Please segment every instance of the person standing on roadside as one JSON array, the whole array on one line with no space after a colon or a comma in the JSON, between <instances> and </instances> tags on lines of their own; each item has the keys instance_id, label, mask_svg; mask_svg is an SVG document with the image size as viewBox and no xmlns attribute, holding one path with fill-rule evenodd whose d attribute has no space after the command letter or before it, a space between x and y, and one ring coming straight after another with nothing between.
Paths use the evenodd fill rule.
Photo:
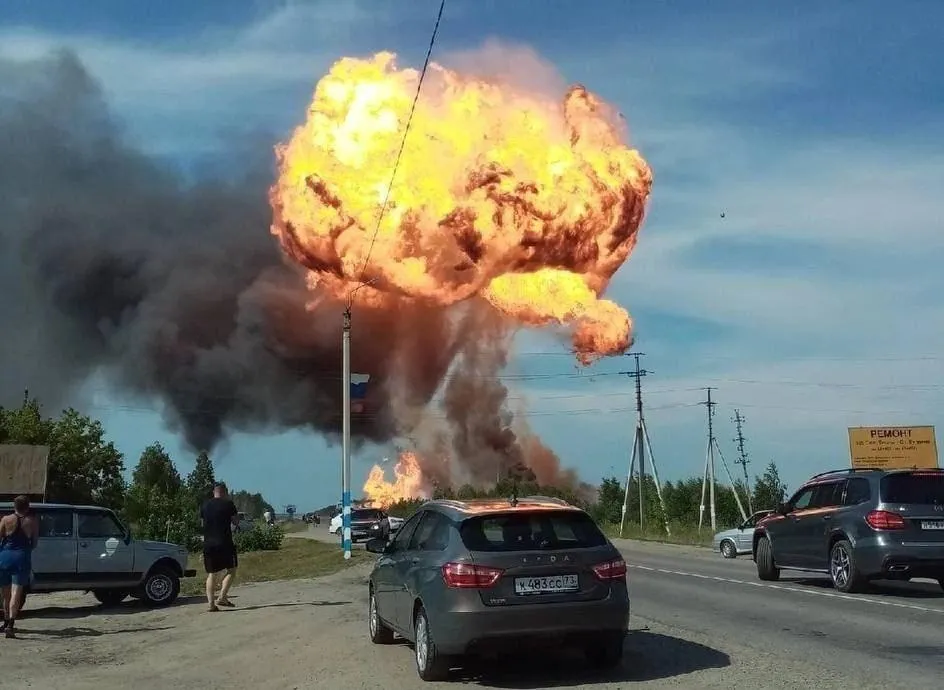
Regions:
<instances>
[{"instance_id":1,"label":"person standing on roadside","mask_svg":"<svg viewBox=\"0 0 944 690\"><path fill-rule=\"evenodd\" d=\"M14 513L0 519L0 588L2 592L4 619L2 628L6 638L15 638L15 622L25 597L25 589L29 586L32 568L31 563L31 555L38 539L38 523L32 515L28 497L20 495L14 499Z\"/></svg>"},{"instance_id":2,"label":"person standing on roadside","mask_svg":"<svg viewBox=\"0 0 944 690\"><path fill-rule=\"evenodd\" d=\"M213 489L213 497L207 500L201 507L200 514L203 527L203 554L205 569L207 573L206 594L210 612L219 611L218 606L231 607L235 606L228 598L228 592L233 583L237 566L237 555L233 537L233 531L239 520L238 511L233 501L229 498L226 485L218 482ZM215 598L215 591L219 576L224 572L220 586L219 598Z\"/></svg>"}]
</instances>

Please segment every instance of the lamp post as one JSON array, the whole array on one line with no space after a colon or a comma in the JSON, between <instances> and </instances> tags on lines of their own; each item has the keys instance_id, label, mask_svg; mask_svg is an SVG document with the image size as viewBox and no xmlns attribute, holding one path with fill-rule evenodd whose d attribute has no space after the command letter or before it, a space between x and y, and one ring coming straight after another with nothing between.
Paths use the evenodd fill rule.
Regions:
<instances>
[{"instance_id":1,"label":"lamp post","mask_svg":"<svg viewBox=\"0 0 944 690\"><path fill-rule=\"evenodd\" d=\"M342 403L342 539L344 554L344 559L350 559L352 555L351 526L351 464L350 451L351 419L351 375L350 352L351 320L351 311L349 306L343 313L342 348L342 376L343 382Z\"/></svg>"}]
</instances>

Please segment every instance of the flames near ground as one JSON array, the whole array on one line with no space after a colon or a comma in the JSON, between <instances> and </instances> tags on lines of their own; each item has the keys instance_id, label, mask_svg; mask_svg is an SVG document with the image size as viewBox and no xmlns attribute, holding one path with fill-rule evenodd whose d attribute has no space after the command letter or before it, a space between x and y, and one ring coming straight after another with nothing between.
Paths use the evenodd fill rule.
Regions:
<instances>
[{"instance_id":1,"label":"flames near ground","mask_svg":"<svg viewBox=\"0 0 944 690\"><path fill-rule=\"evenodd\" d=\"M274 214L272 229L287 256L307 269L308 309L316 320L353 297L353 369L377 375L379 414L392 434L410 434L417 446L399 458L393 483L385 483L381 467L374 467L363 490L378 505L428 492L434 483L487 482L511 467L529 466L542 484L574 481L572 473L562 472L558 457L507 411L505 388L496 377L505 364L514 329L525 326L562 328L569 334L577 360L586 365L600 357L624 352L632 343L632 320L622 307L600 296L634 247L652 182L651 170L638 152L625 145L617 112L581 85L554 95L520 87L509 80L467 75L431 63L392 188L391 174L417 88L418 71L398 68L394 54L384 52L367 59L340 59L318 84L305 122L277 152L280 173L269 194ZM440 423L426 413L436 393L445 414Z\"/></svg>"}]
</instances>

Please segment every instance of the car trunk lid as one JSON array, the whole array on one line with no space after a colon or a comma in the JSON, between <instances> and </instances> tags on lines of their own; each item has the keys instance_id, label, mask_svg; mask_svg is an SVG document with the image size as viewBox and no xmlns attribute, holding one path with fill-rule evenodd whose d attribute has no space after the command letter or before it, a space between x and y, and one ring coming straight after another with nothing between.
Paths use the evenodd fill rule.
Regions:
<instances>
[{"instance_id":1,"label":"car trunk lid","mask_svg":"<svg viewBox=\"0 0 944 690\"><path fill-rule=\"evenodd\" d=\"M617 550L611 545L586 513L576 510L510 512L472 517L463 522L459 529L464 543L469 548L471 561L476 567L501 570L501 575L492 586L478 589L483 602L486 606L507 606L562 603L602 599L610 594L611 581L595 573L594 567L620 560L620 567L625 567Z\"/></svg>"}]
</instances>

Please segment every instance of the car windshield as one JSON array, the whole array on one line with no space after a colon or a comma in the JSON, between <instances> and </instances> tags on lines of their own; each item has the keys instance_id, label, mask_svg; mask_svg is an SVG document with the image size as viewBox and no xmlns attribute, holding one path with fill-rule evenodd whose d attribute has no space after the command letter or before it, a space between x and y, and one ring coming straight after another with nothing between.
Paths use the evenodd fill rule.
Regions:
<instances>
[{"instance_id":1,"label":"car windshield","mask_svg":"<svg viewBox=\"0 0 944 690\"><path fill-rule=\"evenodd\" d=\"M881 492L883 501L889 503L914 504L944 504L944 473L934 472L916 472L910 473L890 474L881 480Z\"/></svg>"},{"instance_id":2,"label":"car windshield","mask_svg":"<svg viewBox=\"0 0 944 690\"><path fill-rule=\"evenodd\" d=\"M477 516L464 520L460 527L460 535L465 546L472 551L494 552L545 549L575 549L599 547L607 543L605 537L590 517L584 513L576 511L543 511L537 511Z\"/></svg>"},{"instance_id":3,"label":"car windshield","mask_svg":"<svg viewBox=\"0 0 944 690\"><path fill-rule=\"evenodd\" d=\"M352 520L366 521L379 519L380 515L379 511L375 509L359 509L352 511Z\"/></svg>"}]
</instances>

